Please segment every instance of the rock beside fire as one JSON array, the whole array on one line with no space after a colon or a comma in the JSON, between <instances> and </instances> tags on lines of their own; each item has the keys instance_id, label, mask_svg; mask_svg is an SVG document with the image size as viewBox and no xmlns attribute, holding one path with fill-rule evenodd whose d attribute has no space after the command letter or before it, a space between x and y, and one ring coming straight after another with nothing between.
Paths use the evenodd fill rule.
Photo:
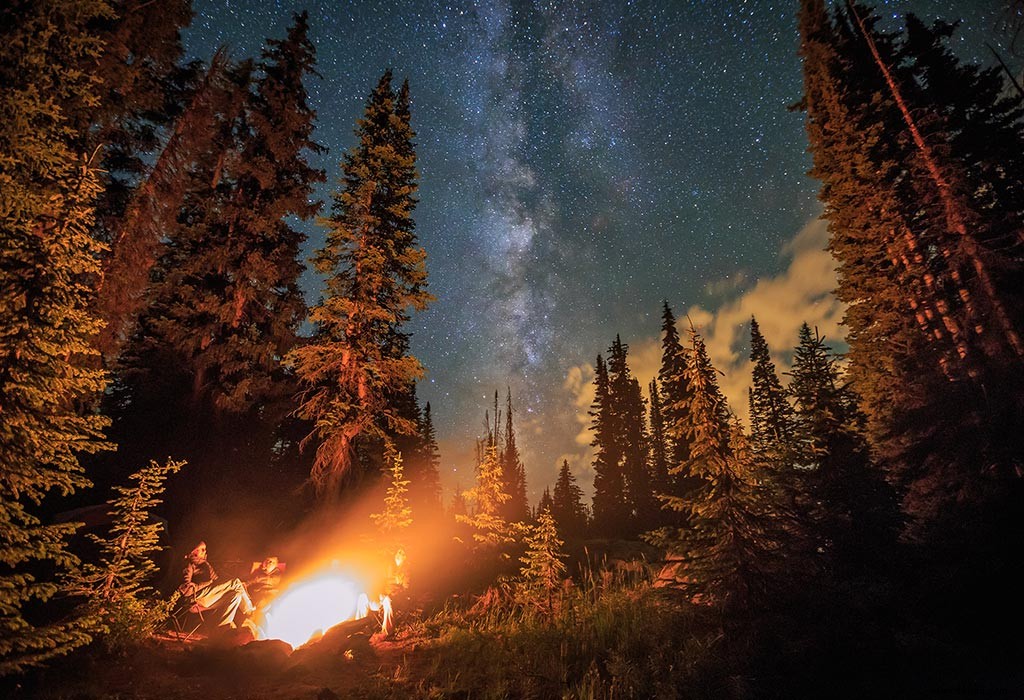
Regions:
<instances>
[{"instance_id":1,"label":"rock beside fire","mask_svg":"<svg viewBox=\"0 0 1024 700\"><path fill-rule=\"evenodd\" d=\"M372 657L374 653L368 639L380 624L371 617L342 623L328 630L320 639L312 641L294 651L290 660L292 665L302 665L312 668L324 665L336 665L341 660L361 660Z\"/></svg>"}]
</instances>

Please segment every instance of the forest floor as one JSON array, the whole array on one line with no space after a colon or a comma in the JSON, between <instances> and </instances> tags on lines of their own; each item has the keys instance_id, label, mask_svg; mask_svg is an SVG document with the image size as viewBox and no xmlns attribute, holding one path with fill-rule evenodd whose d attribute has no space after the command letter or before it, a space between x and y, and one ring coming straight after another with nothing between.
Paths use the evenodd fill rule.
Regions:
<instances>
[{"instance_id":1,"label":"forest floor","mask_svg":"<svg viewBox=\"0 0 1024 700\"><path fill-rule=\"evenodd\" d=\"M363 698L448 697L416 682L423 674L416 670L430 665L429 641L398 630L390 639L380 635L376 621L369 619L340 624L319 640L294 650L278 640L254 641L245 633L208 638L200 636L185 642L171 634L161 634L123 656L101 659L91 655L69 664L59 664L13 693L13 698L38 698L42 700L96 700L111 698L122 700L174 700L192 698L209 700L334 700L341 698Z\"/></svg>"}]
</instances>

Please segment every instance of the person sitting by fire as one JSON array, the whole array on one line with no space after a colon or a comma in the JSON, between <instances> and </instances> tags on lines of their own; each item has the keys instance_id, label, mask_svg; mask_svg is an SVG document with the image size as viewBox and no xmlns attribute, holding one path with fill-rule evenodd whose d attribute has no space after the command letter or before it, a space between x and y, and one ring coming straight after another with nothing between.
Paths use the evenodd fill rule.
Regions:
<instances>
[{"instance_id":1,"label":"person sitting by fire","mask_svg":"<svg viewBox=\"0 0 1024 700\"><path fill-rule=\"evenodd\" d=\"M236 628L236 615L240 610L243 615L249 615L254 611L254 607L243 583L237 577L217 584L218 576L207 558L207 544L201 540L187 556L187 564L183 573L183 582L178 590L184 595L192 597L195 606L202 611L216 609L219 615L216 625Z\"/></svg>"},{"instance_id":2,"label":"person sitting by fire","mask_svg":"<svg viewBox=\"0 0 1024 700\"><path fill-rule=\"evenodd\" d=\"M251 573L246 581L246 588L252 601L259 607L275 596L279 588L283 572L283 567L277 556L268 556L261 562L254 562Z\"/></svg>"}]
</instances>

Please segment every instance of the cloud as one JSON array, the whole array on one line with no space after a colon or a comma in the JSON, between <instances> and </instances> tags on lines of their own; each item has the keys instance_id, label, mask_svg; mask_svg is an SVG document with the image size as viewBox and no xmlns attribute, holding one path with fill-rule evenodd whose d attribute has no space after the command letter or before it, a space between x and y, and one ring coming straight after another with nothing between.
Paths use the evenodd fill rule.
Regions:
<instances>
[{"instance_id":1,"label":"cloud","mask_svg":"<svg viewBox=\"0 0 1024 700\"><path fill-rule=\"evenodd\" d=\"M777 276L759 279L751 288L709 310L699 305L677 310L679 334L686 339L690 322L703 334L712 363L722 372L719 381L733 411L745 422L748 412L747 390L750 385L751 365L749 361L749 319L756 317L768 344L780 375L790 368L791 356L800 325L805 321L834 343L843 336L840 325L844 307L831 293L836 286L835 263L825 248L828 239L825 222L816 218L804 226L780 251L780 258L789 261L785 271ZM594 396L592 367L584 365L570 368L562 385L572 397L580 430L574 439L580 451L571 463L586 465L586 471L577 472L590 477L590 418L586 413ZM645 389L661 366L661 333L630 342L629 365ZM729 279L708 286L720 290L730 286Z\"/></svg>"}]
</instances>

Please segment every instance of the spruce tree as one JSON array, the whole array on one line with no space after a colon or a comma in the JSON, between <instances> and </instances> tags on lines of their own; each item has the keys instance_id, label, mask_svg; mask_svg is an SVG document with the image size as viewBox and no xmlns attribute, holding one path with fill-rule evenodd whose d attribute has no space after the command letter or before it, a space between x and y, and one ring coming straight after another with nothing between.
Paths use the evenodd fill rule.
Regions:
<instances>
[{"instance_id":1,"label":"spruce tree","mask_svg":"<svg viewBox=\"0 0 1024 700\"><path fill-rule=\"evenodd\" d=\"M317 330L310 342L290 352L289 361L304 386L298 414L316 425L308 439L319 442L311 477L322 497L337 494L345 478L361 473L355 454L359 442L381 437L384 430L406 433L416 429L400 416L388 399L424 373L421 364L407 351L403 329L411 310L423 310L432 298L426 291L425 251L417 247L411 215L415 204L416 178L411 128L405 104L393 94L390 71L383 76L369 98L356 132L359 142L345 157L342 167L342 190L334 195L333 215L322 222L328 227L326 244L314 258L316 270L328 278L323 298L309 315Z\"/></svg>"},{"instance_id":2,"label":"spruce tree","mask_svg":"<svg viewBox=\"0 0 1024 700\"><path fill-rule=\"evenodd\" d=\"M649 469L651 477L651 488L654 493L666 493L670 491L669 464L669 454L666 441L664 416L662 406L661 392L658 386L657 379L652 379L649 385L650 408L649 415L650 432L649 437L650 449L649 458L650 462Z\"/></svg>"},{"instance_id":3,"label":"spruce tree","mask_svg":"<svg viewBox=\"0 0 1024 700\"><path fill-rule=\"evenodd\" d=\"M84 0L76 2L40 0L7 4L0 12L0 203L0 415L0 631L0 675L20 672L90 641L83 619L56 620L26 615L59 592L55 574L77 564L64 545L76 526L44 524L37 509L50 494L67 495L89 486L78 456L108 448L102 437L105 418L81 407L92 405L105 384L105 374L90 367L90 340L100 327L91 310L92 288L102 247L92 237L93 205L100 188L91 154L76 152L71 116L96 101L96 78L77 67L95 60L103 48L89 29L91 21L109 16L110 8L103 2Z\"/></svg>"},{"instance_id":4,"label":"spruce tree","mask_svg":"<svg viewBox=\"0 0 1024 700\"><path fill-rule=\"evenodd\" d=\"M676 326L676 320L666 300L662 312L662 360L658 378L662 401L661 410L663 416L665 439L668 456L668 463L673 476L670 492L681 496L697 483L678 467L687 461L689 453L688 439L685 428L686 414L690 392L686 377L686 353L681 343Z\"/></svg>"},{"instance_id":5,"label":"spruce tree","mask_svg":"<svg viewBox=\"0 0 1024 700\"><path fill-rule=\"evenodd\" d=\"M753 476L755 467L746 437L729 411L701 336L691 326L686 378L692 391L687 407L686 433L691 448L689 460L678 468L700 478L700 485L687 497L662 495L666 507L685 514L686 527L663 528L650 534L647 539L668 551L674 568L670 583L694 600L707 604L745 609L764 599L777 564L778 540L770 524L770 510Z\"/></svg>"},{"instance_id":6,"label":"spruce tree","mask_svg":"<svg viewBox=\"0 0 1024 700\"><path fill-rule=\"evenodd\" d=\"M552 499L551 513L555 520L560 534L567 539L575 539L582 538L585 533L587 524L587 516L586 509L583 503L583 493L569 467L568 460L563 460L554 488Z\"/></svg>"},{"instance_id":7,"label":"spruce tree","mask_svg":"<svg viewBox=\"0 0 1024 700\"><path fill-rule=\"evenodd\" d=\"M153 461L130 476L131 485L114 487L118 496L108 502L113 520L109 535L105 537L89 534L90 539L99 547L99 563L88 562L69 575L69 591L74 595L85 597L87 612L98 619L106 647L119 649L147 638L166 618L169 611L168 601L161 601L159 593L151 586L159 570L152 559L161 549L160 534L164 529L163 521L152 518L153 509L160 505L168 477L178 472L185 462L168 460L163 464Z\"/></svg>"},{"instance_id":8,"label":"spruce tree","mask_svg":"<svg viewBox=\"0 0 1024 700\"><path fill-rule=\"evenodd\" d=\"M620 470L623 475L624 498L627 518L621 525L623 533L635 535L655 524L657 507L653 496L648 469L648 446L645 425L645 407L639 384L628 367L628 346L617 336L609 351L608 372L613 440L619 450Z\"/></svg>"},{"instance_id":9,"label":"spruce tree","mask_svg":"<svg viewBox=\"0 0 1024 700\"><path fill-rule=\"evenodd\" d=\"M387 545L394 550L404 546L406 534L413 521L413 515L408 496L410 480L404 476L402 456L390 440L385 440L384 449L384 462L387 476L389 480L384 500L383 512L371 514L371 520L378 528Z\"/></svg>"},{"instance_id":10,"label":"spruce tree","mask_svg":"<svg viewBox=\"0 0 1024 700\"><path fill-rule=\"evenodd\" d=\"M116 195L110 193L119 189L113 180L107 186L110 216L104 226L112 244L109 254L104 258L97 291L96 311L106 324L94 341L109 366L118 358L125 343L134 334L136 318L150 301L146 293L154 265L163 253L165 241L179 228L178 218L189 190L204 189L207 181L195 178L195 170L216 147L218 120L235 118L226 111L241 109L241 104L232 96L237 91L230 78L226 51L222 48L216 52L203 76L182 101L186 103L152 166L138 185L125 184Z\"/></svg>"},{"instance_id":11,"label":"spruce tree","mask_svg":"<svg viewBox=\"0 0 1024 700\"><path fill-rule=\"evenodd\" d=\"M845 575L857 574L882 564L895 539L899 523L895 494L872 459L864 433L864 418L858 407L858 397L843 380L836 360L822 338L803 323L799 333L799 344L795 351L790 387L795 406L795 457L809 500L803 506L818 551L823 553L830 568Z\"/></svg>"},{"instance_id":12,"label":"spruce tree","mask_svg":"<svg viewBox=\"0 0 1024 700\"><path fill-rule=\"evenodd\" d=\"M780 467L786 462L786 452L793 440L793 410L788 401L787 394L780 381L766 341L761 333L756 319L752 317L750 328L751 341L750 358L753 364L752 375L752 386L749 393L750 409L750 432L751 446L754 456L768 464Z\"/></svg>"},{"instance_id":13,"label":"spruce tree","mask_svg":"<svg viewBox=\"0 0 1024 700\"><path fill-rule=\"evenodd\" d=\"M592 431L594 436L591 444L594 448L593 468L594 472L593 523L595 533L601 536L610 536L620 533L628 524L628 513L625 500L624 483L620 457L621 449L616 440L608 371L602 356L598 355L595 366L595 398L590 411Z\"/></svg>"},{"instance_id":14,"label":"spruce tree","mask_svg":"<svg viewBox=\"0 0 1024 700\"><path fill-rule=\"evenodd\" d=\"M503 515L511 522L525 522L529 514L529 507L527 499L527 489L524 466L521 460L515 436L511 393L509 388L507 393L506 410L506 423L504 437L504 445L501 452L502 476L505 491L510 496L503 509Z\"/></svg>"},{"instance_id":15,"label":"spruce tree","mask_svg":"<svg viewBox=\"0 0 1024 700\"><path fill-rule=\"evenodd\" d=\"M536 525L532 527L526 537L527 551L519 560L523 565L520 572L522 579L520 595L525 602L536 606L549 615L555 608L555 594L561 585L566 573L566 567L563 559L567 556L562 552L563 541L559 538L555 521L550 511L546 508L539 511Z\"/></svg>"},{"instance_id":16,"label":"spruce tree","mask_svg":"<svg viewBox=\"0 0 1024 700\"><path fill-rule=\"evenodd\" d=\"M303 79L314 72L315 50L308 38L306 14L296 15L285 40L270 39L251 80L244 64L237 72L238 98L243 108L235 118L224 123L224 150L217 155L207 188L193 194L186 202L186 223L170 242L159 265L152 306L143 323L134 352L154 358L170 348L178 355L189 382L191 406L217 412L241 414L292 394L279 359L296 344L296 331L306 312L298 282L302 269L297 256L305 237L289 218L309 219L320 207L312 197L313 186L325 177L306 163L308 154L324 150L310 139L316 115L309 106Z\"/></svg>"},{"instance_id":17,"label":"spruce tree","mask_svg":"<svg viewBox=\"0 0 1024 700\"><path fill-rule=\"evenodd\" d=\"M412 482L410 488L410 498L414 513L419 518L427 518L439 515L442 511L442 491L440 479L440 457L432 415L431 404L427 402L421 415L418 430L420 449L414 468L409 470L409 475Z\"/></svg>"},{"instance_id":18,"label":"spruce tree","mask_svg":"<svg viewBox=\"0 0 1024 700\"><path fill-rule=\"evenodd\" d=\"M554 501L550 489L546 486L536 508L534 519L539 518L540 514L546 511L548 512L552 512L554 508Z\"/></svg>"},{"instance_id":19,"label":"spruce tree","mask_svg":"<svg viewBox=\"0 0 1024 700\"><path fill-rule=\"evenodd\" d=\"M1022 124L1019 100L1006 97L998 74L960 63L946 47L951 29L943 24L931 29L909 17L905 37L876 30L877 16L855 3L829 12L821 0L805 0L800 15L808 135L830 232L830 249L838 263L838 297L845 302L851 376L861 396L869 435L880 460L904 493L904 509L915 518L915 536L940 523L941 538L986 519L1017 491L1015 469L1021 449L1022 379L1019 340L1024 323L1021 300L1021 169Z\"/></svg>"},{"instance_id":20,"label":"spruce tree","mask_svg":"<svg viewBox=\"0 0 1024 700\"><path fill-rule=\"evenodd\" d=\"M475 487L463 493L464 498L472 505L472 515L456 515L456 521L466 525L471 529L474 541L483 547L492 548L500 548L516 541L520 531L516 524L508 522L502 515L502 507L510 498L504 489L500 457L496 446L490 445L484 448L483 459L478 466Z\"/></svg>"}]
</instances>

